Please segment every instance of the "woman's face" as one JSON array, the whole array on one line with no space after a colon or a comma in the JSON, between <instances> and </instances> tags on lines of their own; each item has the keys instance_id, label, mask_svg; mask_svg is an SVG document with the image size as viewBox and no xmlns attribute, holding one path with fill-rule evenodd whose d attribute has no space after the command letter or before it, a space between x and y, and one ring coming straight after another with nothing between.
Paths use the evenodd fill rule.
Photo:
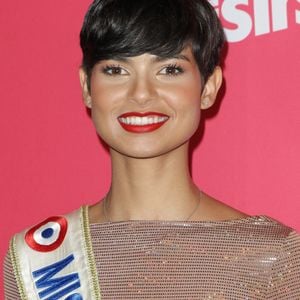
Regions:
<instances>
[{"instance_id":1,"label":"woman's face","mask_svg":"<svg viewBox=\"0 0 300 300\"><path fill-rule=\"evenodd\" d=\"M94 66L90 80L90 91L88 91L85 73L81 72L81 81L85 102L91 109L92 119L99 135L112 149L126 156L138 158L146 158L159 156L169 152L188 142L197 129L200 119L201 105L201 93L202 89L200 72L191 50L188 46L179 55L165 59L149 54L145 54L131 58L103 60Z\"/></svg>"}]
</instances>

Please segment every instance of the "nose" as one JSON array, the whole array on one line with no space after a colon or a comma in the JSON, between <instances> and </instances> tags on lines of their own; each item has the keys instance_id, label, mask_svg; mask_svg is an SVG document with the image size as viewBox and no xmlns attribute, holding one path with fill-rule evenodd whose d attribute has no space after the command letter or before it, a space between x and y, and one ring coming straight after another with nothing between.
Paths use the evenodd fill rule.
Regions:
<instances>
[{"instance_id":1,"label":"nose","mask_svg":"<svg viewBox=\"0 0 300 300\"><path fill-rule=\"evenodd\" d=\"M157 93L154 81L146 76L136 76L138 77L134 78L130 84L130 87L128 93L128 98L132 101L144 106L148 104L152 101L157 97Z\"/></svg>"}]
</instances>

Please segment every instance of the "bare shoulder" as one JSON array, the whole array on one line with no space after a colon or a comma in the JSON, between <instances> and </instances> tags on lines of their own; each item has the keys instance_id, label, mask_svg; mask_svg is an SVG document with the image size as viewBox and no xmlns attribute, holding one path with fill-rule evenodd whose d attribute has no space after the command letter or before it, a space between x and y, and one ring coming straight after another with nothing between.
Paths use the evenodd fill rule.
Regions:
<instances>
[{"instance_id":1,"label":"bare shoulder","mask_svg":"<svg viewBox=\"0 0 300 300\"><path fill-rule=\"evenodd\" d=\"M212 197L207 194L203 193L202 200L202 207L203 217L202 217L204 220L219 221L233 220L246 218L250 216L246 214L220 201Z\"/></svg>"}]
</instances>

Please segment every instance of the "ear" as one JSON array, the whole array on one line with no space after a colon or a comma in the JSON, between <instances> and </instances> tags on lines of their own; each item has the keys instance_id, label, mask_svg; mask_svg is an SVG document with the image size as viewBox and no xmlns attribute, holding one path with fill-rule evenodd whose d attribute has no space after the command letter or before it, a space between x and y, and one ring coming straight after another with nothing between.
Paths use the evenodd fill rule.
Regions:
<instances>
[{"instance_id":1,"label":"ear","mask_svg":"<svg viewBox=\"0 0 300 300\"><path fill-rule=\"evenodd\" d=\"M88 78L86 72L82 69L84 68L80 68L79 73L79 77L82 90L82 94L84 102L85 105L89 108L93 107L92 106L92 99L90 94L88 82Z\"/></svg>"},{"instance_id":2,"label":"ear","mask_svg":"<svg viewBox=\"0 0 300 300\"><path fill-rule=\"evenodd\" d=\"M201 97L201 109L206 109L212 106L214 103L222 83L222 72L221 68L218 66L214 69L213 73L208 79L204 87Z\"/></svg>"}]
</instances>

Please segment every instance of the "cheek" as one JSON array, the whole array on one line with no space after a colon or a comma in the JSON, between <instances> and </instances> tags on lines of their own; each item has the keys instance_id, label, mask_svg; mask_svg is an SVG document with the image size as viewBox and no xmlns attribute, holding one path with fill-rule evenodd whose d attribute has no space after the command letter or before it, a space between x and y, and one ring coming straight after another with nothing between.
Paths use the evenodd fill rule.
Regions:
<instances>
[{"instance_id":1,"label":"cheek","mask_svg":"<svg viewBox=\"0 0 300 300\"><path fill-rule=\"evenodd\" d=\"M201 93L201 85L197 82L193 82L193 80L190 82L187 81L177 85L175 85L164 91L163 97L167 100L169 104L173 109L175 114L191 114L196 117L200 114L199 112L201 107L200 103Z\"/></svg>"},{"instance_id":2,"label":"cheek","mask_svg":"<svg viewBox=\"0 0 300 300\"><path fill-rule=\"evenodd\" d=\"M109 127L111 127L111 110L114 105L114 99L115 95L114 90L103 86L99 85L95 86L91 85L91 94L92 102L91 117L97 132L102 138L106 139L105 136L108 131Z\"/></svg>"},{"instance_id":3,"label":"cheek","mask_svg":"<svg viewBox=\"0 0 300 300\"><path fill-rule=\"evenodd\" d=\"M121 128L117 119L121 112L124 112L124 107L126 108L126 100L124 105L124 99L126 99L126 90L121 86L112 85L108 84L100 84L98 82L97 86L92 86L91 93L92 100L92 104L91 115L94 126L100 138L113 148L116 146L116 140L120 144L124 134Z\"/></svg>"},{"instance_id":4,"label":"cheek","mask_svg":"<svg viewBox=\"0 0 300 300\"><path fill-rule=\"evenodd\" d=\"M99 123L101 119L102 120L111 121L112 117L115 118L117 117L118 109L120 105L120 101L125 97L124 93L124 89L118 87L114 85L108 84L100 84L98 81L97 85L92 86L91 92L92 104L92 113L96 122L99 117Z\"/></svg>"},{"instance_id":5,"label":"cheek","mask_svg":"<svg viewBox=\"0 0 300 300\"><path fill-rule=\"evenodd\" d=\"M174 113L173 117L175 122L174 125L178 134L189 138L195 133L199 125L200 120L201 116L201 85L197 82L192 80L184 84L175 86L168 94L167 98L170 106Z\"/></svg>"}]
</instances>

